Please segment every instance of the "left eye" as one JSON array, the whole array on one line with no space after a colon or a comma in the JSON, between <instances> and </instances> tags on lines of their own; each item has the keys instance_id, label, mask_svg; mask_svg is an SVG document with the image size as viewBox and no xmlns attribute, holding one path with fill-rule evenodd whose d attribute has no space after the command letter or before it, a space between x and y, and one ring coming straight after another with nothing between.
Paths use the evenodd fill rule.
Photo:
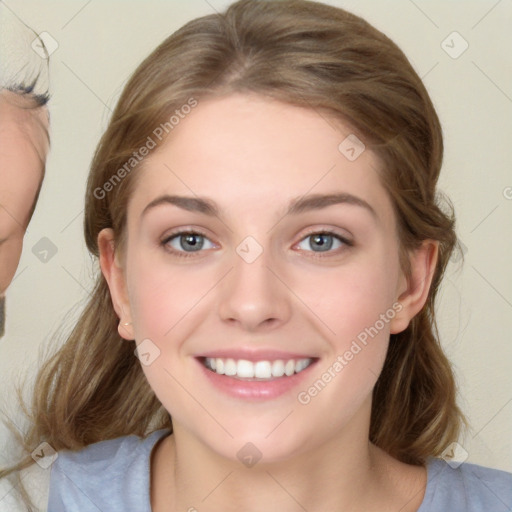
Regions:
<instances>
[{"instance_id":1,"label":"left eye","mask_svg":"<svg viewBox=\"0 0 512 512\"><path fill-rule=\"evenodd\" d=\"M331 250L336 241L339 245L335 249L340 247L343 245L352 245L349 241L333 233L325 232L319 232L317 233L313 233L305 237L299 245L305 243L309 240L308 247L315 252L326 252Z\"/></svg>"}]
</instances>

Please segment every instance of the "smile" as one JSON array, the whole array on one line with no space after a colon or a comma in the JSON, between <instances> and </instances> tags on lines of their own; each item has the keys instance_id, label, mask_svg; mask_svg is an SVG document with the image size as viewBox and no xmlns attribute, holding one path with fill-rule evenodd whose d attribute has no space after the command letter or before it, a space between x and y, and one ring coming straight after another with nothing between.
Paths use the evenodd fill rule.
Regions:
<instances>
[{"instance_id":1,"label":"smile","mask_svg":"<svg viewBox=\"0 0 512 512\"><path fill-rule=\"evenodd\" d=\"M205 367L219 375L224 375L242 379L260 379L264 380L286 376L288 377L301 372L309 366L313 362L312 358L281 360L268 361L270 360L251 361L243 359L236 360L231 358L214 358L206 357L201 359Z\"/></svg>"}]
</instances>

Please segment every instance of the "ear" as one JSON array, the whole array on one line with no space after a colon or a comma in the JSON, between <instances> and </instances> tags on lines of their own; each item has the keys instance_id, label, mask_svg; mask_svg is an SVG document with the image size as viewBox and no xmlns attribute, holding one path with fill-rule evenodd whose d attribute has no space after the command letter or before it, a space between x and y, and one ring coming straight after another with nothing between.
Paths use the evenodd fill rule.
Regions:
<instances>
[{"instance_id":1,"label":"ear","mask_svg":"<svg viewBox=\"0 0 512 512\"><path fill-rule=\"evenodd\" d=\"M131 310L127 290L124 271L119 261L118 255L115 251L115 242L114 231L110 228L104 228L98 235L98 245L100 256L100 267L109 287L111 297L114 309L120 320L118 327L118 331L121 337L127 340L134 340ZM130 325L123 325L128 322Z\"/></svg>"},{"instance_id":2,"label":"ear","mask_svg":"<svg viewBox=\"0 0 512 512\"><path fill-rule=\"evenodd\" d=\"M400 284L399 295L397 301L401 303L402 308L390 322L390 330L391 334L396 334L405 330L413 318L423 307L426 302L428 296L438 257L438 250L439 242L434 240L423 240L422 245L411 254L411 276L408 281L402 273Z\"/></svg>"}]
</instances>

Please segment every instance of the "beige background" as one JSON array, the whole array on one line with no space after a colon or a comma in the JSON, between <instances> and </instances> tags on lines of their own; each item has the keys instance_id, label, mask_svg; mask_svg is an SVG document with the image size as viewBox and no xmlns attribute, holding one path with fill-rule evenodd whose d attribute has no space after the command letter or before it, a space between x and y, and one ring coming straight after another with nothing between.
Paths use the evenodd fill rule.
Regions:
<instances>
[{"instance_id":1,"label":"beige background","mask_svg":"<svg viewBox=\"0 0 512 512\"><path fill-rule=\"evenodd\" d=\"M442 343L455 367L462 406L473 426L473 434L459 441L468 454L468 461L512 472L512 273L509 261L512 250L512 55L512 4L508 1L347 1L326 1L361 15L394 40L402 48L428 88L444 128L446 150L440 185L453 201L458 219L458 234L467 250L463 269L455 262L449 265L438 308ZM59 46L50 57L52 151L47 162L47 175L36 211L27 233L23 255L14 281L8 291L6 336L0 340L0 378L2 395L10 400L14 375L34 366L39 351L60 329L68 329L92 287L93 263L86 250L82 234L84 188L92 153L127 77L157 44L188 20L223 9L229 2L216 0L158 1L62 1L8 0L4 3L38 33L47 31ZM44 236L51 240L58 252L44 264L31 250ZM455 59L442 48L450 45L452 54L462 49L463 40L450 34L456 30L470 47ZM0 430L0 447L8 443L7 435Z\"/></svg>"}]
</instances>

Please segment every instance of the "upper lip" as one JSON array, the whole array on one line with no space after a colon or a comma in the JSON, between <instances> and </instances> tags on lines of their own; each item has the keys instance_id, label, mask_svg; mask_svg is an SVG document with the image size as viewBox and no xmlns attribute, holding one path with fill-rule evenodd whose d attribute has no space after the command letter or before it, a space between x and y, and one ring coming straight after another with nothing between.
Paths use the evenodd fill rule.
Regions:
<instances>
[{"instance_id":1,"label":"upper lip","mask_svg":"<svg viewBox=\"0 0 512 512\"><path fill-rule=\"evenodd\" d=\"M266 361L300 359L315 359L315 357L310 355L297 353L288 352L271 349L240 349L221 349L205 352L197 355L198 358L216 358L242 360L247 360L252 362L266 360Z\"/></svg>"}]
</instances>

